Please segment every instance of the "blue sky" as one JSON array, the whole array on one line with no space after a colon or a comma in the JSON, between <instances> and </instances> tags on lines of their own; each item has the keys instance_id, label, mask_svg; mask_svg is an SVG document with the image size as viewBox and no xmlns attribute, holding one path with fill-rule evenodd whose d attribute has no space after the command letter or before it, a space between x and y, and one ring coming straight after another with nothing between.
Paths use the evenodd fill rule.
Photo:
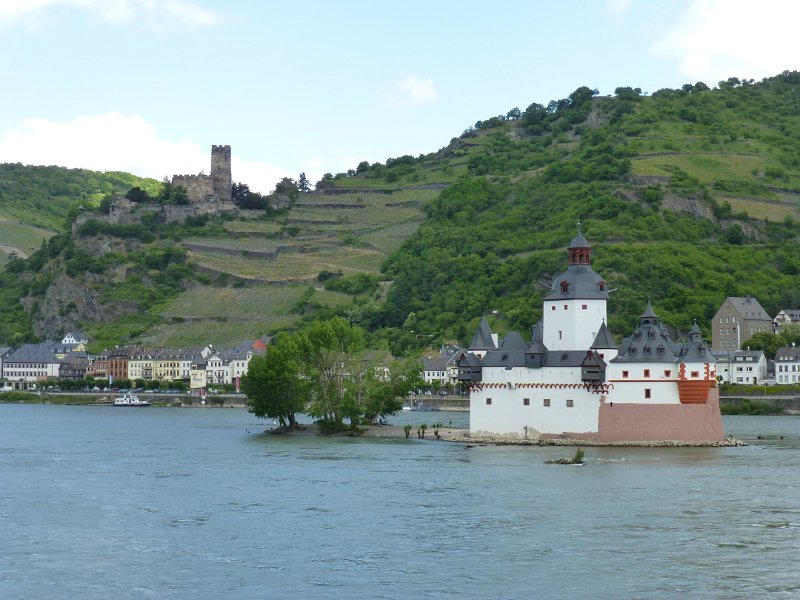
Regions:
<instances>
[{"instance_id":1,"label":"blue sky","mask_svg":"<svg viewBox=\"0 0 800 600\"><path fill-rule=\"evenodd\" d=\"M384 162L388 157L434 152L480 119L565 97L583 84L610 95L617 86L640 87L645 93L701 80L711 86L731 76L758 79L800 67L800 42L795 30L800 18L800 3L790 1L698 0L575 0L570 2L437 0L393 2L339 1L173 0L0 0L0 51L5 58L0 81L0 161L126 171L160 179L166 175L208 171L211 144L232 145L234 179L266 193L282 175L296 178L302 170L313 183L325 172L343 172L364 160Z\"/></svg>"}]
</instances>

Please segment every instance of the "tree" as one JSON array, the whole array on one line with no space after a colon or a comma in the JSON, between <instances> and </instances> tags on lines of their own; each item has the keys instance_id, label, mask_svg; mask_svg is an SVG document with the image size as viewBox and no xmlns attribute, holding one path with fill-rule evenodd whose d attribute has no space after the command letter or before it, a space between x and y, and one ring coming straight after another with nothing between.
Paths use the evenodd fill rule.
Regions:
<instances>
[{"instance_id":1,"label":"tree","mask_svg":"<svg viewBox=\"0 0 800 600\"><path fill-rule=\"evenodd\" d=\"M248 373L242 378L241 387L249 401L249 411L258 417L278 419L282 427L297 428L296 413L304 411L308 398L309 388L308 381L303 375L301 356L298 341L293 335L283 332L275 336L267 348L264 356L255 356L251 358L248 368Z\"/></svg>"},{"instance_id":2,"label":"tree","mask_svg":"<svg viewBox=\"0 0 800 600\"><path fill-rule=\"evenodd\" d=\"M381 363L372 365L366 374L366 380L365 393L362 406L364 418L367 422L373 422L378 416L383 417L401 411L404 399L412 389L420 387L423 383L418 359L412 358L390 361L387 365Z\"/></svg>"},{"instance_id":3,"label":"tree","mask_svg":"<svg viewBox=\"0 0 800 600\"><path fill-rule=\"evenodd\" d=\"M356 380L363 376L365 343L364 332L360 327L351 325L342 317L335 317L326 321L314 321L300 333L300 345L305 367L304 375L308 378L311 386L311 402L308 413L340 428L345 418L350 419L352 424L359 420L359 415L354 386L346 382L350 379Z\"/></svg>"},{"instance_id":4,"label":"tree","mask_svg":"<svg viewBox=\"0 0 800 600\"><path fill-rule=\"evenodd\" d=\"M308 193L310 190L310 183L307 178L304 172L301 172L298 179L297 184L297 188L299 192L304 193Z\"/></svg>"},{"instance_id":5,"label":"tree","mask_svg":"<svg viewBox=\"0 0 800 600\"><path fill-rule=\"evenodd\" d=\"M172 194L170 199L170 203L174 205L189 205L189 200L188 193L185 187L181 186L173 186L172 190Z\"/></svg>"},{"instance_id":6,"label":"tree","mask_svg":"<svg viewBox=\"0 0 800 600\"><path fill-rule=\"evenodd\" d=\"M247 184L239 182L232 182L231 193L232 200L234 204L238 205L247 200L248 197L251 192L249 187Z\"/></svg>"},{"instance_id":7,"label":"tree","mask_svg":"<svg viewBox=\"0 0 800 600\"><path fill-rule=\"evenodd\" d=\"M141 188L137 186L133 187L127 192L125 197L132 202L141 203L150 201L151 199L147 192Z\"/></svg>"}]
</instances>

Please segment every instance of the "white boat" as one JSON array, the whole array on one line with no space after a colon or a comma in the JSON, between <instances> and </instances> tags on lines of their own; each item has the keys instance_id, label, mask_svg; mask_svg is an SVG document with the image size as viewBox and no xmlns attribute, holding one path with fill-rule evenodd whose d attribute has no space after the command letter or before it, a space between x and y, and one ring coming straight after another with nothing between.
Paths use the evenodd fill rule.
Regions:
<instances>
[{"instance_id":1,"label":"white boat","mask_svg":"<svg viewBox=\"0 0 800 600\"><path fill-rule=\"evenodd\" d=\"M114 402L114 406L150 406L150 402L146 400L142 400L136 395L129 392L125 394L121 397L115 398Z\"/></svg>"}]
</instances>

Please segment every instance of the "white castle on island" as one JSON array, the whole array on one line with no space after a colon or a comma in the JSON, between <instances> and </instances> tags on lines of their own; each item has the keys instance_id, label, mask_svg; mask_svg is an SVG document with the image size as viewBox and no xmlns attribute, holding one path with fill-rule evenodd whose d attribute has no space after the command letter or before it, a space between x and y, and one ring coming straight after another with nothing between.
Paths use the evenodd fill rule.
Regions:
<instances>
[{"instance_id":1,"label":"white castle on island","mask_svg":"<svg viewBox=\"0 0 800 600\"><path fill-rule=\"evenodd\" d=\"M594 442L648 442L653 441L720 442L723 438L716 374L716 363L695 322L685 343L675 343L649 302L635 331L618 346L606 325L608 292L604 280L591 268L591 246L579 230L568 248L568 269L554 281L551 292L543 300L543 318L533 329L530 343L517 332L509 332L501 341L483 318L468 350L459 361L459 379L470 385L470 435L476 437L545 439L564 438Z\"/></svg>"}]
</instances>

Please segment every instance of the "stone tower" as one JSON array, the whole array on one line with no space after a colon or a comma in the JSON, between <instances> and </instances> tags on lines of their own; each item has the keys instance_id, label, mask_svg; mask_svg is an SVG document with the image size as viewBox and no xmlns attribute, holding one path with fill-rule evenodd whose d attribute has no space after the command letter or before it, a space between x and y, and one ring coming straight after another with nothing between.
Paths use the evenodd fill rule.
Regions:
<instances>
[{"instance_id":1,"label":"stone tower","mask_svg":"<svg viewBox=\"0 0 800 600\"><path fill-rule=\"evenodd\" d=\"M211 174L213 193L221 202L231 202L231 197L232 176L231 173L231 149L230 145L212 145L211 156Z\"/></svg>"}]
</instances>

